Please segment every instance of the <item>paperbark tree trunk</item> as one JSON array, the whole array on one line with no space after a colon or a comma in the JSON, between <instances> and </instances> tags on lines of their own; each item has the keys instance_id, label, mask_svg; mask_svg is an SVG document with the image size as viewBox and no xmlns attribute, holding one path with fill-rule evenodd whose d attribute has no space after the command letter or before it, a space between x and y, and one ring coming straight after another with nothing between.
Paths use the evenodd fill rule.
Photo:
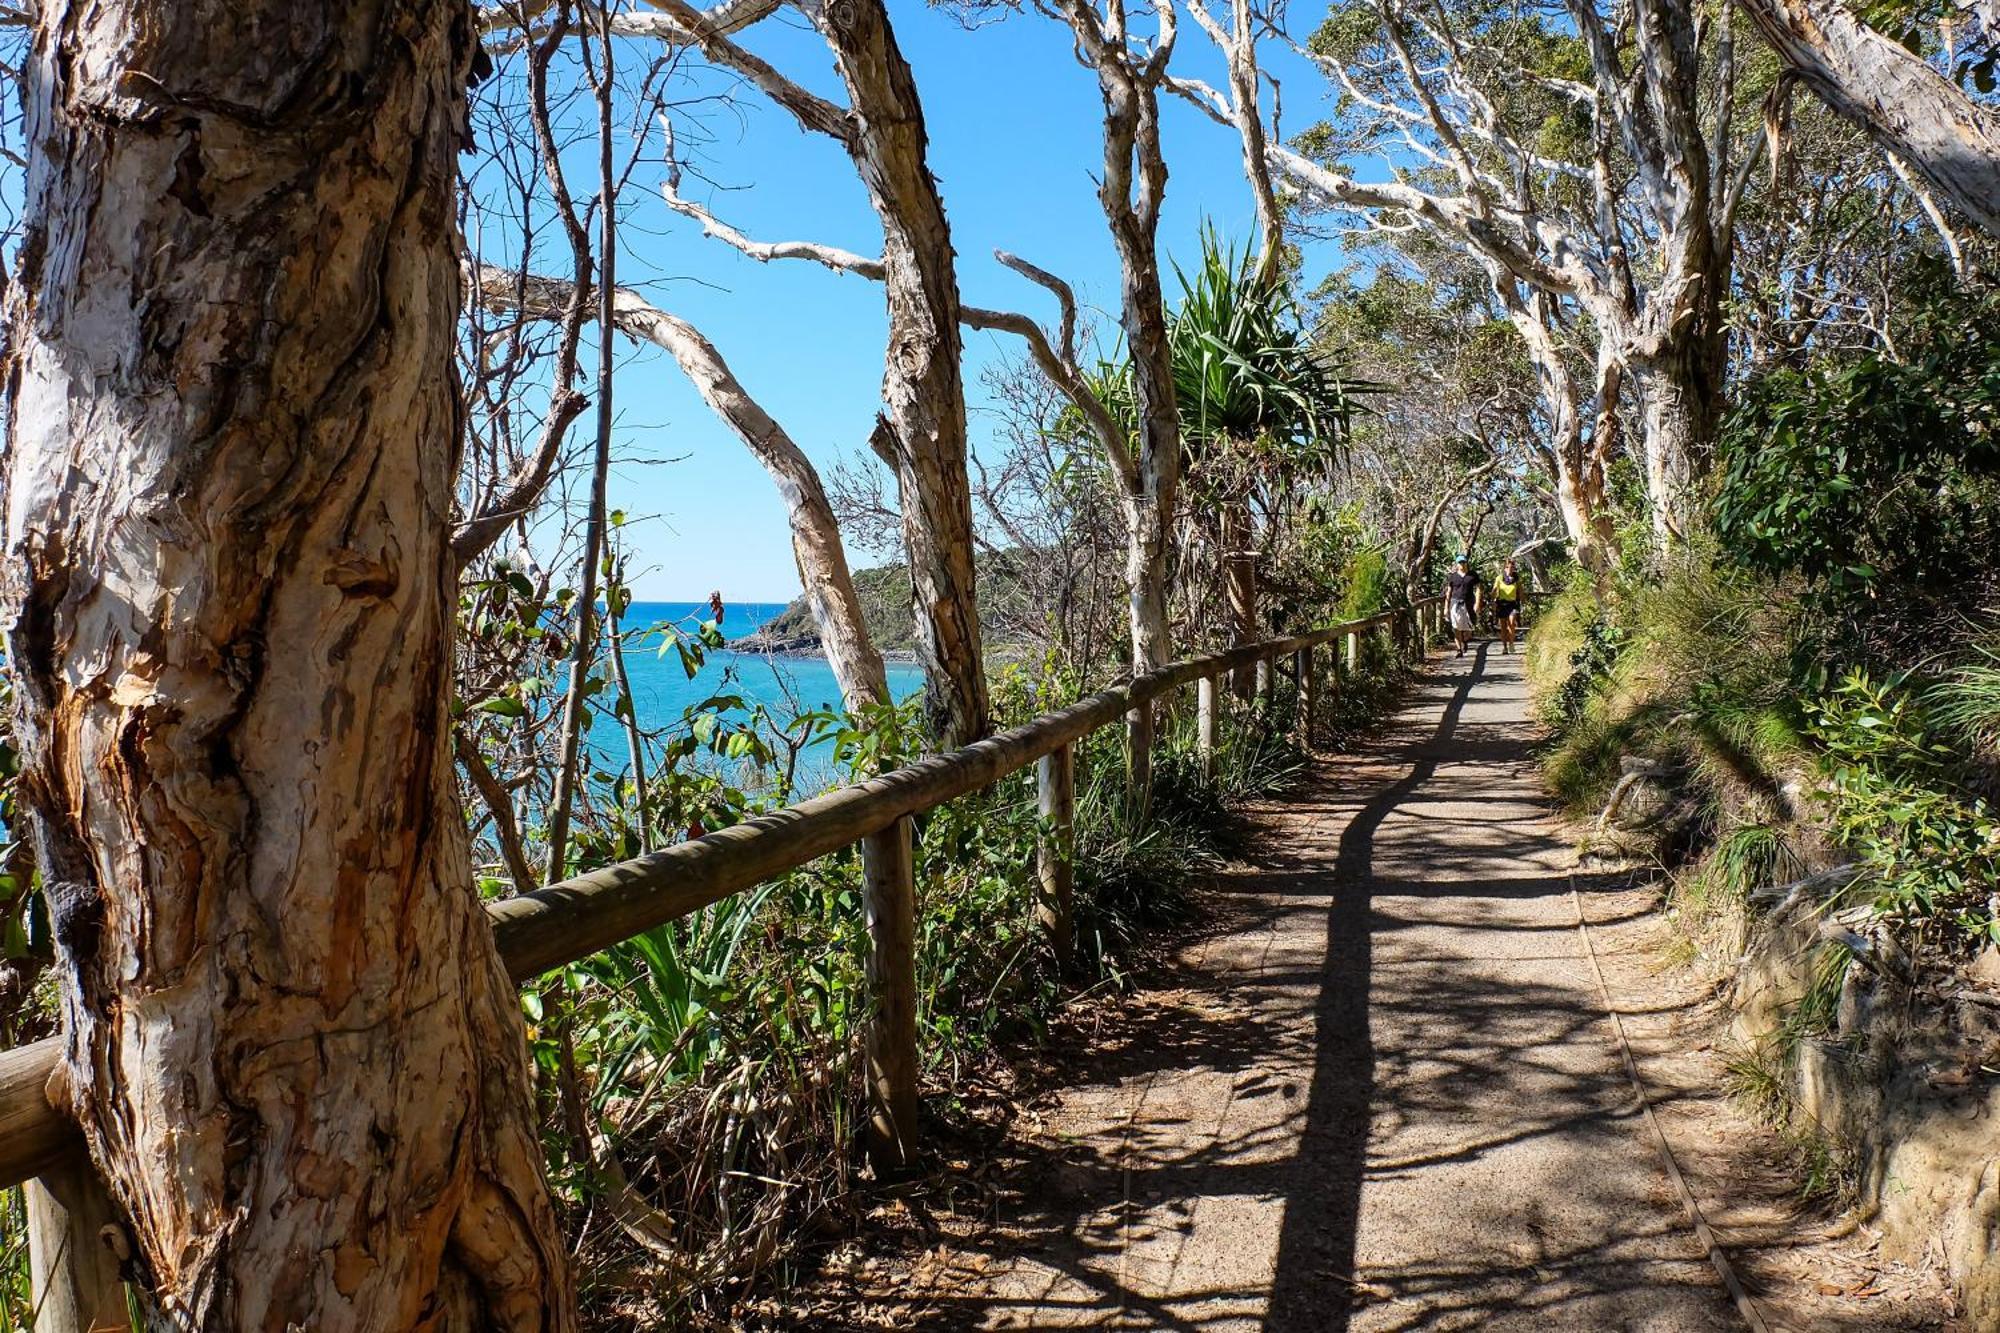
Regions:
<instances>
[{"instance_id":1,"label":"paperbark tree trunk","mask_svg":"<svg viewBox=\"0 0 2000 1333\"><path fill-rule=\"evenodd\" d=\"M568 1266L542 1174L518 1005L471 887L467 832L452 773L448 708L455 595L449 539L462 413L451 364L459 290L453 199L473 38L469 9L449 0L131 0L41 5L27 74L28 226L10 306L9 451L4 588L11 657L20 682L24 777L58 938L68 1100L129 1224L156 1326L206 1330L565 1330L575 1327Z\"/></svg>"},{"instance_id":2,"label":"paperbark tree trunk","mask_svg":"<svg viewBox=\"0 0 2000 1333\"><path fill-rule=\"evenodd\" d=\"M1126 504L1131 543L1128 564L1134 670L1142 673L1166 665L1173 656L1167 612L1169 533L1179 482L1181 441L1163 294L1156 248L1156 226L1114 216L1112 229L1121 261L1122 322L1131 356L1139 433L1135 455L1141 489ZM1166 172L1162 161L1156 170L1162 190Z\"/></svg>"},{"instance_id":3,"label":"paperbark tree trunk","mask_svg":"<svg viewBox=\"0 0 2000 1333\"><path fill-rule=\"evenodd\" d=\"M1230 20L1227 29L1210 13L1205 0L1189 0L1188 10L1225 55L1229 88L1228 117L1238 133L1242 149L1246 181L1251 191L1260 240L1255 272L1259 284L1275 281L1282 256L1284 211L1277 198L1261 108L1260 75L1257 48L1259 18L1250 0L1229 0Z\"/></svg>"},{"instance_id":4,"label":"paperbark tree trunk","mask_svg":"<svg viewBox=\"0 0 2000 1333\"><path fill-rule=\"evenodd\" d=\"M1637 364L1631 369L1642 409L1643 445L1649 502L1656 542L1663 552L1687 537L1699 521L1700 484L1707 471L1719 415L1719 385L1706 374L1699 347L1685 346L1674 349L1677 354L1657 362Z\"/></svg>"},{"instance_id":5,"label":"paperbark tree trunk","mask_svg":"<svg viewBox=\"0 0 2000 1333\"><path fill-rule=\"evenodd\" d=\"M883 227L883 264L889 321L878 451L889 457L898 475L904 540L914 592L919 657L926 671L926 706L942 743L958 747L990 731L990 713L976 603L966 411L961 374L960 304L949 225L927 160L928 138L914 75L898 47L883 0L844 0L814 9L814 19L833 52L856 121L852 155Z\"/></svg>"},{"instance_id":6,"label":"paperbark tree trunk","mask_svg":"<svg viewBox=\"0 0 2000 1333\"><path fill-rule=\"evenodd\" d=\"M1119 475L1128 537L1126 568L1134 673L1142 673L1166 665L1173 655L1167 612L1168 557L1181 465L1180 429L1157 243L1158 222L1168 177L1160 139L1158 92L1175 39L1173 7L1164 0L1154 0L1160 34L1143 57L1128 45L1126 0L1110 0L1102 20L1085 0L1064 0L1060 12L1076 37L1080 53L1098 74L1103 110L1102 174L1097 192L1122 269L1120 318L1130 358L1137 433L1130 472Z\"/></svg>"},{"instance_id":7,"label":"paperbark tree trunk","mask_svg":"<svg viewBox=\"0 0 2000 1333\"><path fill-rule=\"evenodd\" d=\"M991 728L974 586L973 538L958 324L962 314L943 204L927 165L927 134L913 74L899 50L882 0L842 0L840 4L804 7L828 43L850 98L845 110L805 89L727 39L727 32L753 19L754 0L726 4L704 15L682 0L649 0L663 15L626 14L629 29L696 43L706 55L759 86L806 130L835 138L850 156L884 227L883 258L878 262L812 242L758 245L677 197L671 176L664 192L671 207L703 219L704 228L758 259L807 258L884 281L888 293L889 336L883 387L884 409L869 443L897 475L905 549L910 566L919 657L926 670L926 708L939 739L950 746L978 738Z\"/></svg>"},{"instance_id":8,"label":"paperbark tree trunk","mask_svg":"<svg viewBox=\"0 0 2000 1333\"><path fill-rule=\"evenodd\" d=\"M1975 101L1936 69L1889 37L1872 29L1835 0L1738 0L1776 52L1830 108L1874 137L1883 147L1910 164L1987 233L2000 236L2000 109Z\"/></svg>"},{"instance_id":9,"label":"paperbark tree trunk","mask_svg":"<svg viewBox=\"0 0 2000 1333\"><path fill-rule=\"evenodd\" d=\"M1548 423L1549 439L1543 451L1554 476L1557 507L1578 563L1597 575L1610 568L1615 531L1610 518L1604 468L1615 444L1617 395L1622 368L1612 348L1600 341L1598 374L1599 404L1593 430L1586 441L1583 395L1554 330L1554 301L1548 294L1527 286L1490 259L1484 261L1494 293L1524 342Z\"/></svg>"},{"instance_id":10,"label":"paperbark tree trunk","mask_svg":"<svg viewBox=\"0 0 2000 1333\"><path fill-rule=\"evenodd\" d=\"M1565 470L1557 478L1558 509L1579 565L1596 575L1606 572L1611 566L1616 533L1609 516L1609 503L1604 486L1604 475L1601 468L1582 473Z\"/></svg>"},{"instance_id":11,"label":"paperbark tree trunk","mask_svg":"<svg viewBox=\"0 0 2000 1333\"><path fill-rule=\"evenodd\" d=\"M1125 576L1134 674L1142 674L1171 660L1167 601L1168 569L1168 535L1160 519L1156 499L1141 492L1120 497L1127 530Z\"/></svg>"},{"instance_id":12,"label":"paperbark tree trunk","mask_svg":"<svg viewBox=\"0 0 2000 1333\"><path fill-rule=\"evenodd\" d=\"M1574 376L1552 345L1538 346L1531 339L1531 359L1535 362L1552 425L1551 451L1555 458L1557 506L1578 563L1596 576L1608 572L1615 559L1616 535L1607 488L1606 465L1617 444L1617 400L1624 370L1609 347L1598 347L1598 405L1587 440L1584 425L1585 410Z\"/></svg>"},{"instance_id":13,"label":"paperbark tree trunk","mask_svg":"<svg viewBox=\"0 0 2000 1333\"><path fill-rule=\"evenodd\" d=\"M1631 375L1640 400L1648 496L1656 542L1663 553L1688 536L1699 521L1700 484L1708 472L1721 408L1727 332L1722 306L1733 258L1727 197L1717 197L1712 149L1702 123L1699 81L1701 27L1693 10L1672 0L1646 0L1637 6L1633 54L1656 140L1640 177L1650 212L1659 220L1658 261L1661 273L1642 302L1627 290L1616 302L1597 302L1606 329L1622 329L1622 348L1611 349Z\"/></svg>"}]
</instances>

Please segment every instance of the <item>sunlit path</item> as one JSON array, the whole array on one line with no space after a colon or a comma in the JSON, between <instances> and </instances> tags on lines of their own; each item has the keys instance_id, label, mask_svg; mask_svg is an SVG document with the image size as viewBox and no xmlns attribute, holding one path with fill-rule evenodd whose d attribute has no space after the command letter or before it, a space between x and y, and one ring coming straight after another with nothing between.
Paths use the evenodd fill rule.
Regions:
<instances>
[{"instance_id":1,"label":"sunlit path","mask_svg":"<svg viewBox=\"0 0 2000 1333\"><path fill-rule=\"evenodd\" d=\"M1213 1330L1448 1329L1704 1330L1741 1326L1688 1227L1638 1119L1574 925L1567 845L1545 811L1528 753L1532 736L1519 660L1493 650L1436 660L1408 707L1373 746L1323 764L1321 780L1280 811L1281 831L1224 885L1246 907L1244 926L1204 942L1186 958L1186 989L1087 1084L1065 1093L1040 1140L1060 1162L1006 1244L958 1256L952 1305L968 1324L987 1327L1128 1327Z\"/></svg>"}]
</instances>

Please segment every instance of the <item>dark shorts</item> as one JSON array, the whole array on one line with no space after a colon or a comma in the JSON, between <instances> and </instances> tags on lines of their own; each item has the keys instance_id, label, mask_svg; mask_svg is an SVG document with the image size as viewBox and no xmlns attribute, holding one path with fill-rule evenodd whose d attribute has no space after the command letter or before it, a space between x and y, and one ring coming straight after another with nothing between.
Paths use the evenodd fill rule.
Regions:
<instances>
[{"instance_id":1,"label":"dark shorts","mask_svg":"<svg viewBox=\"0 0 2000 1333\"><path fill-rule=\"evenodd\" d=\"M1519 605L1518 601L1502 600L1495 600L1493 609L1496 616L1503 619L1511 617L1518 613Z\"/></svg>"}]
</instances>

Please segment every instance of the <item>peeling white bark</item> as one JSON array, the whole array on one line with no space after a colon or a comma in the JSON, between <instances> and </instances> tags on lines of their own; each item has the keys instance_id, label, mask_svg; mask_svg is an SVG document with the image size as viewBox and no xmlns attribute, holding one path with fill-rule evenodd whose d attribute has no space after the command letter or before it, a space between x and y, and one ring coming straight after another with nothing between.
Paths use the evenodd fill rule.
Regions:
<instances>
[{"instance_id":1,"label":"peeling white bark","mask_svg":"<svg viewBox=\"0 0 2000 1333\"><path fill-rule=\"evenodd\" d=\"M22 697L23 793L33 814L58 937L68 1099L130 1225L157 1326L207 1330L567 1330L575 1325L565 1253L543 1179L518 1006L471 884L467 830L451 767L448 704L456 586L448 544L462 413L451 369L460 284L451 222L473 21L461 3L304 0L129 0L41 5L25 84L30 169L20 282L12 289L4 613Z\"/></svg>"},{"instance_id":2,"label":"peeling white bark","mask_svg":"<svg viewBox=\"0 0 2000 1333\"><path fill-rule=\"evenodd\" d=\"M1063 0L1054 9L1075 35L1079 57L1097 73L1103 108L1102 172L1098 194L1120 262L1122 323L1131 364L1137 429L1129 473L1120 474L1120 503L1127 530L1126 575L1133 670L1142 673L1164 665L1173 657L1167 605L1169 539L1179 487L1182 449L1157 241L1158 222L1169 176L1160 141L1158 96L1176 37L1175 11L1169 0L1154 0L1156 39L1142 52L1133 48L1128 35L1127 0L1108 0L1101 20L1088 0Z\"/></svg>"},{"instance_id":3,"label":"peeling white bark","mask_svg":"<svg viewBox=\"0 0 2000 1333\"><path fill-rule=\"evenodd\" d=\"M926 705L942 743L955 747L982 738L992 727L976 602L966 409L961 372L960 305L951 236L938 186L928 166L928 136L914 75L899 48L883 0L843 0L813 12L848 92L855 132L851 154L883 228L883 262L889 326L878 437L888 443L898 477L904 542L918 615L918 652L926 670Z\"/></svg>"},{"instance_id":4,"label":"peeling white bark","mask_svg":"<svg viewBox=\"0 0 2000 1333\"><path fill-rule=\"evenodd\" d=\"M2000 109L1974 100L1945 76L1892 39L1872 29L1836 0L1737 0L1776 52L1832 110L1867 131L1891 154L1909 164L1987 233L2000 236Z\"/></svg>"},{"instance_id":5,"label":"peeling white bark","mask_svg":"<svg viewBox=\"0 0 2000 1333\"><path fill-rule=\"evenodd\" d=\"M883 407L870 445L897 472L904 542L911 576L919 655L926 674L925 706L940 739L949 746L967 743L990 731L990 710L976 607L965 401L961 379L960 307L948 222L927 160L928 142L920 97L881 0L851 0L812 9L809 16L828 43L851 103L845 111L806 90L724 37L701 32L701 16L682 0L649 0L685 32L694 32L705 55L748 77L804 127L833 137L847 149L884 229L881 270L888 306L889 344L884 366ZM753 258L803 257L864 273L873 262L825 247L797 244ZM748 238L721 236L734 245Z\"/></svg>"}]
</instances>

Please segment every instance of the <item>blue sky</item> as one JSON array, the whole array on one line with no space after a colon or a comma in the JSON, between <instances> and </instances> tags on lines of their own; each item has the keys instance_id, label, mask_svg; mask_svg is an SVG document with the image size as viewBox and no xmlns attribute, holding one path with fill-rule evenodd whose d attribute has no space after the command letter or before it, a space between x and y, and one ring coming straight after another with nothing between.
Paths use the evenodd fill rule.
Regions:
<instances>
[{"instance_id":1,"label":"blue sky","mask_svg":"<svg viewBox=\"0 0 2000 1333\"><path fill-rule=\"evenodd\" d=\"M1118 293L1116 260L1095 195L1101 124L1096 78L1072 57L1066 29L1031 12L969 30L943 9L907 3L894 6L898 35L924 96L933 165L952 221L964 299L1054 320L1050 297L992 261L993 248L1004 247L1069 279L1109 333ZM703 329L742 379L824 470L863 445L877 406L884 335L881 291L873 284L798 261L758 265L664 208L643 173L632 184L619 277ZM717 588L736 601L784 600L798 590L784 515L772 484L739 442L714 420L666 356L648 350L626 355L617 382L620 457L670 461L619 465L611 501L635 517L627 530L635 590L643 599L691 599ZM741 87L736 110L711 108L702 116L712 136L702 167L715 185L688 178L681 190L758 240L811 239L871 254L879 251L879 228L849 161L834 141L802 132L753 88ZM1229 239L1249 240L1253 217L1235 135L1171 98L1164 124L1170 182L1160 238L1168 255L1192 255L1203 218L1213 219ZM789 8L745 34L743 42L800 82L838 100L838 87L824 43ZM975 450L992 432L979 382L981 367L1019 350L1012 338L967 330L965 370ZM1175 68L1219 83L1220 58L1200 29L1184 19ZM1287 129L1309 123L1322 85L1309 70L1286 68Z\"/></svg>"}]
</instances>

